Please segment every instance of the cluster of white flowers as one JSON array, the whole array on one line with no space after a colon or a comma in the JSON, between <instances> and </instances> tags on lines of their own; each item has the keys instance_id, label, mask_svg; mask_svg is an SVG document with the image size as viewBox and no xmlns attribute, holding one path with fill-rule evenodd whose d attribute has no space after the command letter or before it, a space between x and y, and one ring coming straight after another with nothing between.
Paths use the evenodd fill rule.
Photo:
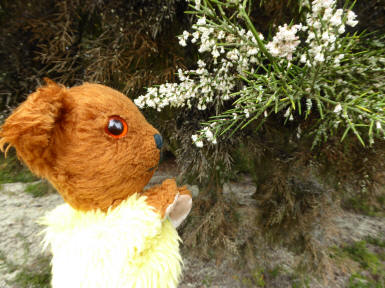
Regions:
<instances>
[{"instance_id":1,"label":"cluster of white flowers","mask_svg":"<svg viewBox=\"0 0 385 288\"><path fill-rule=\"evenodd\" d=\"M342 107L340 103L336 105L333 111L334 113L338 114L342 111Z\"/></svg>"},{"instance_id":2,"label":"cluster of white flowers","mask_svg":"<svg viewBox=\"0 0 385 288\"><path fill-rule=\"evenodd\" d=\"M299 37L296 35L299 30L303 29L302 24L293 25L289 28L286 23L285 25L279 27L277 32L272 41L267 44L266 47L272 56L276 57L285 58L290 61L292 60L292 56L300 42Z\"/></svg>"},{"instance_id":3,"label":"cluster of white flowers","mask_svg":"<svg viewBox=\"0 0 385 288\"><path fill-rule=\"evenodd\" d=\"M203 147L203 143L202 138L203 138L208 141L208 142L213 144L217 144L217 140L214 133L212 132L212 128L215 126L213 125L209 126L204 127L200 132L199 130L199 134L195 134L191 137L193 142L196 146L200 148Z\"/></svg>"},{"instance_id":4,"label":"cluster of white flowers","mask_svg":"<svg viewBox=\"0 0 385 288\"><path fill-rule=\"evenodd\" d=\"M345 33L345 24L353 27L359 22L355 20L357 15L352 11L347 11L346 20L344 24L344 9L336 9L336 0L314 0L311 5L312 7L312 12L307 16L305 29L308 30L307 38L305 42L309 45L308 54L302 54L300 61L308 66L317 65L321 62L332 60L338 66L340 62L344 57L343 53L332 56L332 52L339 48L338 44L336 41L340 34Z\"/></svg>"},{"instance_id":5,"label":"cluster of white flowers","mask_svg":"<svg viewBox=\"0 0 385 288\"><path fill-rule=\"evenodd\" d=\"M205 110L208 104L217 101L226 101L232 98L232 93L238 80L237 74L244 74L244 71L254 71L254 67L258 61L257 55L259 51L256 40L252 32L238 27L234 27L232 32L220 30L217 26L211 26L207 24L207 20L204 16L199 18L192 28L195 31L192 33L185 31L178 37L180 45L186 46L188 41L199 44L199 53L210 53L214 63L209 65L201 59L197 62L197 69L183 71L179 68L178 75L179 83L168 83L155 87L149 88L146 94L142 95L135 99L135 103L139 108L150 107L160 111L167 106L180 108L185 107L191 108L193 104L200 110ZM216 143L208 131L202 131L205 139L212 143ZM226 42L226 48L218 42ZM200 144L199 140L194 143ZM246 110L245 114L250 115ZM263 39L262 35L258 36Z\"/></svg>"},{"instance_id":6,"label":"cluster of white flowers","mask_svg":"<svg viewBox=\"0 0 385 288\"><path fill-rule=\"evenodd\" d=\"M256 91L241 89L246 87L239 82L239 75L247 77L246 71L253 73L263 60L263 56L259 49L259 46L254 34L236 25L217 24L207 19L203 13L192 27L192 32L184 31L178 38L180 46L186 46L189 42L198 45L198 52L202 54L202 59L198 60L196 69L182 71L178 70L179 83L168 83L148 89L146 94L138 97L134 103L141 108L150 107L160 111L167 106L179 108L185 107L190 108L195 107L199 110L204 110L212 103L222 104L222 102L248 93L252 93L252 103L245 102L241 103L234 102L233 107L239 112L229 115L234 119L247 119L256 113L256 103L262 103L261 98L264 92L262 87ZM273 57L285 59L289 62L296 59L310 67L315 66L322 62L328 61L337 65L345 56L340 53L332 53L340 47L337 40L345 30L345 25L353 26L357 25L356 16L354 12L336 8L336 0L315 0L308 4L311 10L306 19L306 23L289 26L285 24L280 27L270 42L266 42L261 34L257 35L259 39L265 43L265 47ZM203 140L216 145L217 141L214 126L206 126L191 137L197 147L203 147ZM301 42L300 33L304 36L306 48L303 54L296 53ZM294 120L291 108L288 108L284 116L290 120ZM195 9L200 10L203 4L201 0L193 0ZM307 98L306 104L308 114L312 108L312 101ZM338 114L342 111L342 107L339 103L333 111ZM262 114L267 118L268 114L266 107ZM204 62L205 57L211 58L211 60ZM213 9L211 14L217 13Z\"/></svg>"}]
</instances>

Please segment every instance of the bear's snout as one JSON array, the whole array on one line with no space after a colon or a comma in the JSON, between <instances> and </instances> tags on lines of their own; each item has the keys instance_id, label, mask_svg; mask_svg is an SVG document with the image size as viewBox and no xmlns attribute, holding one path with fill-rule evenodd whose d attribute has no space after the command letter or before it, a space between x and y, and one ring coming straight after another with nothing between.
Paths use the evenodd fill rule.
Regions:
<instances>
[{"instance_id":1,"label":"bear's snout","mask_svg":"<svg viewBox=\"0 0 385 288\"><path fill-rule=\"evenodd\" d=\"M163 139L161 135L159 134L155 134L154 137L156 145L157 148L160 149L163 147Z\"/></svg>"}]
</instances>

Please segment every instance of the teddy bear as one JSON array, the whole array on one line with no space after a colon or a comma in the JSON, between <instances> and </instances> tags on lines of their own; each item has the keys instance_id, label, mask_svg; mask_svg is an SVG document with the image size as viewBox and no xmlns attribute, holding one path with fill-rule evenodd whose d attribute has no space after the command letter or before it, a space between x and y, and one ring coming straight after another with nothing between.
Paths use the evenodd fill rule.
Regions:
<instances>
[{"instance_id":1,"label":"teddy bear","mask_svg":"<svg viewBox=\"0 0 385 288\"><path fill-rule=\"evenodd\" d=\"M158 131L149 123L130 99L114 89L98 84L86 83L69 89L46 78L46 84L31 94L6 120L0 129L0 149L5 153L13 146L18 156L35 174L48 180L60 194L65 202L46 214L39 222L44 228L44 248L50 247L52 255L52 288L74 288L177 287L181 273L182 261L179 251L180 240L176 228L189 214L192 204L191 194L186 187L178 187L174 179L167 179L163 183L144 190L158 166L163 140Z\"/></svg>"}]
</instances>

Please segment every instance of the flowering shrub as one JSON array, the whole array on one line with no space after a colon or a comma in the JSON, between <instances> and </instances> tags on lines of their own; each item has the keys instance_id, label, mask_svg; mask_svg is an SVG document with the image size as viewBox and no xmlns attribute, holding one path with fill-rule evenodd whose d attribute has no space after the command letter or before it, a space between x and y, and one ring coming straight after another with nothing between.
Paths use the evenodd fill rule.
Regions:
<instances>
[{"instance_id":1,"label":"flowering shrub","mask_svg":"<svg viewBox=\"0 0 385 288\"><path fill-rule=\"evenodd\" d=\"M209 109L214 113L191 138L198 148L203 146L205 141L216 145L217 138L230 131L230 135L257 120L261 125L272 114L279 114L287 121L299 120L297 137L301 137L301 120L306 120L310 114L317 116L318 120L310 132L314 135L314 145L327 138L334 131L343 129L342 140L352 131L364 146L367 140L372 144L375 137L383 137L385 121L384 73L385 63L383 38L365 43L362 35L346 33L346 26L354 27L358 23L355 14L348 5L348 0L343 8L338 8L335 0L300 1L302 12L301 23L279 26L274 36L265 38L261 33L257 32L248 14L250 1L194 0L191 6L198 19L190 31L184 31L182 35L178 36L180 45L185 46L189 44L197 45L201 57L198 61L196 69L182 71L178 70L179 83L167 83L156 87L148 88L147 93L137 98L135 102L140 108L151 107L160 111L167 106L181 108L204 110Z\"/></svg>"}]
</instances>

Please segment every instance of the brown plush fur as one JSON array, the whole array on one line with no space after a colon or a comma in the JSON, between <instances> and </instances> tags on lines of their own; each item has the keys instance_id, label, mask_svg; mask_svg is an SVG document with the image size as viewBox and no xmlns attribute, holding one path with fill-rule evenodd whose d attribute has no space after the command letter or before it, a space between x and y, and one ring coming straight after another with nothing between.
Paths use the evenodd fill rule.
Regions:
<instances>
[{"instance_id":1,"label":"brown plush fur","mask_svg":"<svg viewBox=\"0 0 385 288\"><path fill-rule=\"evenodd\" d=\"M29 96L26 101L19 106L5 122L0 131L0 147L3 152L7 142L9 147L14 146L18 155L34 173L49 180L57 189L67 203L76 209L85 211L99 208L104 211L114 207L133 193L143 193L143 189L152 176L159 162L160 152L155 143L154 134L160 133L148 123L132 101L117 91L102 85L86 83L80 86L65 88L47 79L47 85L40 88ZM155 207L163 217L167 206L174 202L175 197L178 193L190 195L184 187L178 188L174 180L169 179L162 184L146 191L147 203ZM118 116L126 120L128 131L126 136L117 140L106 133L105 128L110 116Z\"/></svg>"}]
</instances>

